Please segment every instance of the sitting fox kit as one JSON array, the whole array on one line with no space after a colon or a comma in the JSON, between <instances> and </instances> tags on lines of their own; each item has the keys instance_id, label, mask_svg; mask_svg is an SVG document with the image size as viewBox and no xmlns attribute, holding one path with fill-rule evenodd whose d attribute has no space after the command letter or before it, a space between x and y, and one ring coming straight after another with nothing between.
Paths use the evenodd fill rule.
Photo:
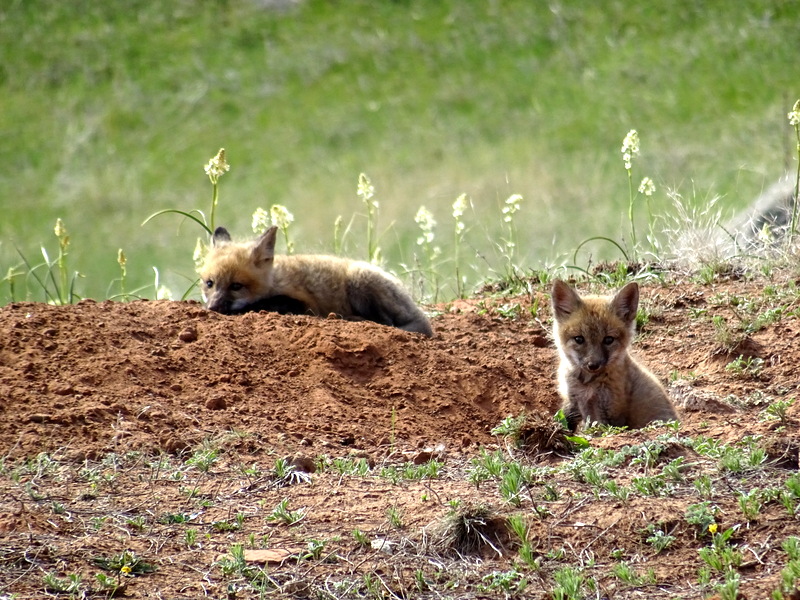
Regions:
<instances>
[{"instance_id":1,"label":"sitting fox kit","mask_svg":"<svg viewBox=\"0 0 800 600\"><path fill-rule=\"evenodd\" d=\"M370 263L323 255L274 255L277 227L271 227L254 242L233 243L227 229L218 227L212 237L212 244L203 264L198 270L204 297L210 310L228 314L257 310L271 310L287 314L308 313L324 317L332 313L349 320L368 320L432 337L431 323L396 278Z\"/></svg>"},{"instance_id":2,"label":"sitting fox kit","mask_svg":"<svg viewBox=\"0 0 800 600\"><path fill-rule=\"evenodd\" d=\"M635 281L626 285L613 296L580 296L564 281L555 281L552 291L552 307L554 318L554 336L560 359L558 374L559 389L569 429L574 431L580 421L634 428L640 428L655 420L667 421L678 419L675 411L663 388L654 375L634 360L628 353L635 331L635 321L639 299L639 288Z\"/></svg>"}]
</instances>

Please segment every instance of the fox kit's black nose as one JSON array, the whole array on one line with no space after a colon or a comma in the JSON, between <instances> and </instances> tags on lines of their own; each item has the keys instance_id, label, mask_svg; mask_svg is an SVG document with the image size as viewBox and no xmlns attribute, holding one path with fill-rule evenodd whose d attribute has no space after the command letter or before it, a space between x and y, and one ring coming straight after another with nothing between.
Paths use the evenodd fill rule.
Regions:
<instances>
[{"instance_id":1,"label":"fox kit's black nose","mask_svg":"<svg viewBox=\"0 0 800 600\"><path fill-rule=\"evenodd\" d=\"M600 370L602 366L602 362L590 362L586 364L586 366L587 370L594 373Z\"/></svg>"}]
</instances>

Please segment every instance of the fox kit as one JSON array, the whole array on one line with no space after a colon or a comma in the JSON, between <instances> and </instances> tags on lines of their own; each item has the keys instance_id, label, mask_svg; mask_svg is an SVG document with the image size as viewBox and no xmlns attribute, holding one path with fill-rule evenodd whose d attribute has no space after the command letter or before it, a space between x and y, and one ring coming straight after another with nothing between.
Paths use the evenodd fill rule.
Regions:
<instances>
[{"instance_id":1,"label":"fox kit","mask_svg":"<svg viewBox=\"0 0 800 600\"><path fill-rule=\"evenodd\" d=\"M552 290L552 306L554 318L554 336L560 359L558 374L559 389L569 429L574 432L580 420L602 424L640 428L655 420L668 421L677 419L677 415L663 388L654 375L634 360L627 352L635 332L635 321L639 298L639 288L635 282L629 283L613 296L587 296L582 298L565 282L556 280Z\"/></svg>"},{"instance_id":2,"label":"fox kit","mask_svg":"<svg viewBox=\"0 0 800 600\"><path fill-rule=\"evenodd\" d=\"M234 243L226 229L218 227L212 237L212 245L203 264L198 270L201 280L201 287L209 309L227 314L263 309L292 314L308 313L324 317L332 313L351 320L369 320L432 337L431 323L396 278L369 263L322 255L274 255L277 227L271 227L254 242Z\"/></svg>"}]
</instances>

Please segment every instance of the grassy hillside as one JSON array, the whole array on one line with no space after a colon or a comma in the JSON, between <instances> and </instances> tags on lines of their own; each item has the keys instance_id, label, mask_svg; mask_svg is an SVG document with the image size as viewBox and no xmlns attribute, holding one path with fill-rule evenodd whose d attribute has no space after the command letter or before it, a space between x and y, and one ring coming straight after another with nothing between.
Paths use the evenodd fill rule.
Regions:
<instances>
[{"instance_id":1,"label":"grassy hillside","mask_svg":"<svg viewBox=\"0 0 800 600\"><path fill-rule=\"evenodd\" d=\"M628 184L619 149L629 129L638 129L643 149L633 166L635 183L645 174L655 179L654 213L669 211L668 189L703 198L721 195L728 211L743 206L792 165L793 143L785 115L798 95L796 50L800 45L794 0L693 3L658 1L637 5L611 0L578 7L573 3L426 1L277 2L246 0L104 3L88 1L13 0L0 6L0 190L0 275L21 262L15 246L31 261L39 260L41 244L53 255L58 247L51 228L62 217L71 237L69 264L87 276L75 284L81 296L105 297L117 272L117 249L127 253L129 289L150 282L154 265L170 287L180 294L194 275L191 255L199 229L171 215L139 227L148 215L161 208L208 209L211 190L201 167L223 145L233 168L222 180L218 221L240 235L249 235L252 210L279 202L294 213L293 236L299 251L332 251L335 217L353 223L342 252L364 257L366 221L356 190L359 172L367 173L376 187L382 248L388 267L413 266L420 253L415 213L424 204L439 222L434 241L443 247L442 261L452 259L452 201L465 192L475 208L467 213L462 271L472 283L504 269L504 260L491 241L508 235L499 211L508 195L521 194L515 262L524 266L559 263L584 239L598 234L626 242ZM452 263L441 262L443 295L452 294ZM2 284L0 302L10 300L8 283ZM646 217L643 203L636 210L642 224Z\"/></svg>"}]
</instances>

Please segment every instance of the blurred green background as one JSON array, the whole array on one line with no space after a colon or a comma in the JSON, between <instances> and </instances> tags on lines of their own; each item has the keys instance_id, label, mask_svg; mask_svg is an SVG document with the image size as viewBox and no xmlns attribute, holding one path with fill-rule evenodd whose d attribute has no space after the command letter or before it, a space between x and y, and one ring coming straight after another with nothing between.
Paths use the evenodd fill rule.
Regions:
<instances>
[{"instance_id":1,"label":"blurred green background","mask_svg":"<svg viewBox=\"0 0 800 600\"><path fill-rule=\"evenodd\" d=\"M174 215L161 216L142 227L145 217L162 208L209 210L211 188L202 166L224 145L232 170L221 179L217 221L239 237L250 236L254 208L282 204L296 216L291 231L297 252L332 252L335 218L351 224L342 252L357 259L366 257L366 216L356 193L359 172L371 177L380 206L377 226L386 267L398 273L421 262L415 213L424 204L437 219L434 242L443 249L437 268L441 298L454 294L452 202L463 192L471 199L460 269L471 285L503 272L505 260L495 244L505 233L500 207L511 193L524 196L514 221L518 242L513 262L528 268L564 263L581 241L599 234L627 243L628 182L619 150L627 130L638 130L643 148L634 163L634 184L649 175L659 188L651 202L654 214L670 211L669 190L704 199L719 195L726 212L741 209L787 170L795 168L793 135L785 115L800 95L800 5L797 0L598 2L509 0L371 1L197 0L102 2L91 0L5 0L0 9L0 277L21 264L20 251L32 263L41 262L41 245L54 257L58 246L52 227L60 217L70 233L69 267L86 275L74 284L80 296L102 298L113 295L119 247L128 255L128 290L150 283L156 266L163 282L179 297L194 279L192 252L201 228ZM26 296L24 277L14 279L17 300ZM11 300L8 277L0 289L0 303ZM647 213L641 198L636 217L644 228ZM614 249L598 246L596 259ZM44 299L33 284L29 298ZM140 293L153 298L152 286Z\"/></svg>"}]
</instances>

